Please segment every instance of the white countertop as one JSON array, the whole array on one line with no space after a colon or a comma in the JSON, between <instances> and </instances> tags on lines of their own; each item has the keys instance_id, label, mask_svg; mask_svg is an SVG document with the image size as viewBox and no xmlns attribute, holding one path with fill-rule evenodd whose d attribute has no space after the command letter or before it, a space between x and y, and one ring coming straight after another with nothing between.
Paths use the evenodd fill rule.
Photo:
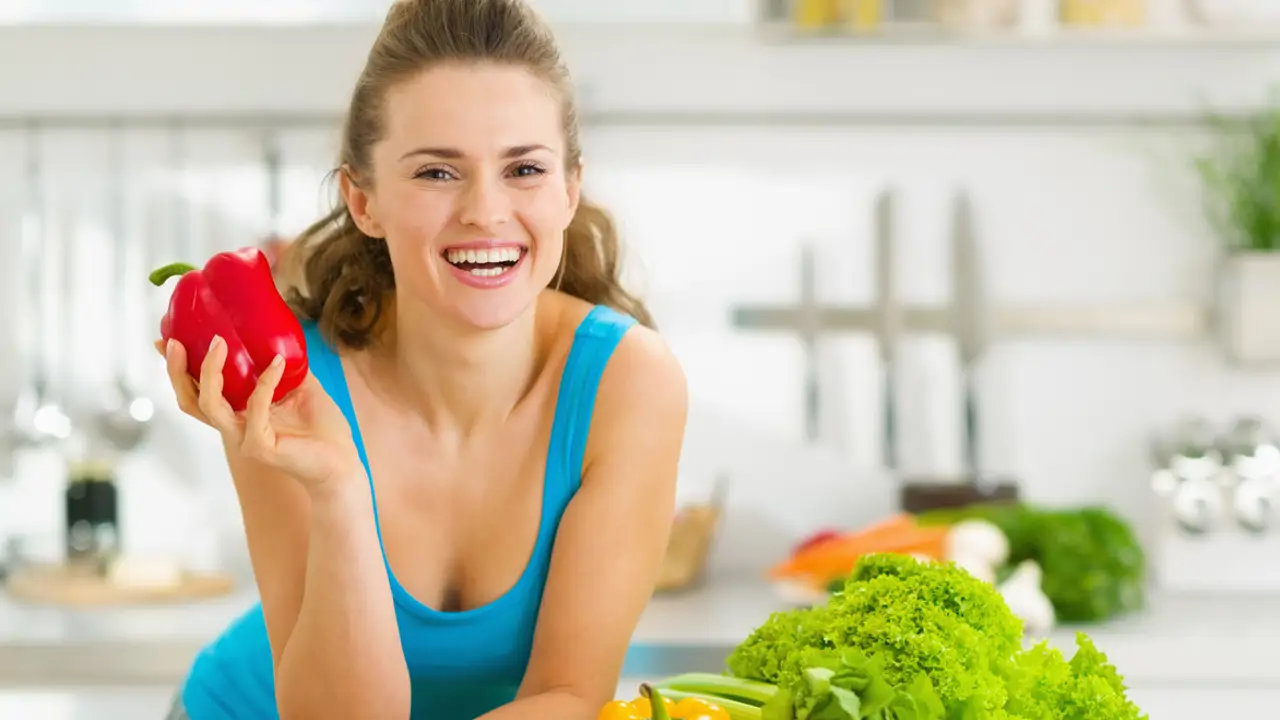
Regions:
<instances>
[{"instance_id":1,"label":"white countertop","mask_svg":"<svg viewBox=\"0 0 1280 720\"><path fill-rule=\"evenodd\" d=\"M193 653L256 600L247 592L222 599L186 605L87 610L21 605L0 597L0 684L11 683L15 673L55 672L73 660L78 668L99 668L106 678L113 672L129 672L140 683L164 684L181 675ZM1280 596L1173 596L1153 594L1146 612L1085 629L1133 684L1240 683L1280 687ZM654 597L634 634L634 648L685 646L728 651L773 612L786 607L762 581L722 580L684 593ZM1049 639L1069 652L1073 646L1074 628L1059 628ZM92 677L73 682L94 682Z\"/></svg>"}]
</instances>

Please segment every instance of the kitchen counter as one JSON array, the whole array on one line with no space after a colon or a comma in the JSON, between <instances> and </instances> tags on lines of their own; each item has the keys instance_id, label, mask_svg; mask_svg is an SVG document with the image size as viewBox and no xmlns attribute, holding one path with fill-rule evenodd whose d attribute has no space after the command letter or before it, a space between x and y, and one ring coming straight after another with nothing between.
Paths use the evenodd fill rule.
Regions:
<instances>
[{"instance_id":1,"label":"kitchen counter","mask_svg":"<svg viewBox=\"0 0 1280 720\"><path fill-rule=\"evenodd\" d=\"M172 685L178 683L196 650L257 599L249 592L189 605L80 610L16 604L0 595L0 686L67 685ZM1134 686L1181 687L1198 684L1280 688L1280 596L1171 596L1153 595L1146 612L1086 629ZM623 676L652 677L690 670L718 671L729 651L772 612L786 607L763 582L728 578L681 594L661 595L652 599L635 633ZM1048 639L1068 651L1073 647L1074 628L1059 628Z\"/></svg>"}]
</instances>

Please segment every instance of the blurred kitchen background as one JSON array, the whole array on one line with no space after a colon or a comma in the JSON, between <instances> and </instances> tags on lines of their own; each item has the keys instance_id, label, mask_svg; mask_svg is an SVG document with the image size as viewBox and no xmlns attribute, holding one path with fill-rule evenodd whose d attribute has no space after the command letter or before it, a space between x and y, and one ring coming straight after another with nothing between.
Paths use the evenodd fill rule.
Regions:
<instances>
[{"instance_id":1,"label":"blurred kitchen background","mask_svg":"<svg viewBox=\"0 0 1280 720\"><path fill-rule=\"evenodd\" d=\"M1259 0L535 0L558 30L584 105L587 191L614 211L626 238L631 285L642 292L689 375L692 408L680 480L682 506L715 505L715 524L681 533L699 587L749 588L815 531L861 527L900 512L1011 496L1044 508L1104 507L1131 527L1147 553L1153 597L1221 593L1221 606L1280 591L1280 541L1269 523L1277 458L1270 429L1280 418L1280 236L1280 121L1270 116L1280 58L1280 8ZM0 3L0 270L0 397L7 423L0 464L0 558L14 588L0 599L0 718L157 718L192 649L220 627L191 619L243 608L253 590L238 509L215 435L178 412L152 344L170 292L146 283L151 268L250 244L275 248L331 207L336 134L353 81L389 3L365 0L180 1L6 0ZM202 575L168 600L61 577L49 567L102 552L130 559L115 578L134 591L180 571ZM1251 693L1274 706L1280 679L1227 674L1200 695L1168 695L1161 719ZM116 688L90 697L52 688L96 684ZM137 644L112 646L105 617ZM63 674L77 652L84 677Z\"/></svg>"}]
</instances>

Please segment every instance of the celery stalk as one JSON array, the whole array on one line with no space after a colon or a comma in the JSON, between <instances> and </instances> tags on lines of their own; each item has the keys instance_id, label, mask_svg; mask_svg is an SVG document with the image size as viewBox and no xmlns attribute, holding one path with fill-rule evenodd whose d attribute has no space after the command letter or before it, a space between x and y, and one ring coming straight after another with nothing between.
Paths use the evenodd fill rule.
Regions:
<instances>
[{"instance_id":1,"label":"celery stalk","mask_svg":"<svg viewBox=\"0 0 1280 720\"><path fill-rule=\"evenodd\" d=\"M710 673L686 673L664 679L654 685L660 688L695 693L705 693L732 699L759 706L767 702L780 691L776 685L758 681Z\"/></svg>"},{"instance_id":2,"label":"celery stalk","mask_svg":"<svg viewBox=\"0 0 1280 720\"><path fill-rule=\"evenodd\" d=\"M703 692L687 692L668 688L662 691L663 696L675 701L691 697L705 700L719 706L727 712L732 720L762 720L763 716L761 708L755 705Z\"/></svg>"}]
</instances>

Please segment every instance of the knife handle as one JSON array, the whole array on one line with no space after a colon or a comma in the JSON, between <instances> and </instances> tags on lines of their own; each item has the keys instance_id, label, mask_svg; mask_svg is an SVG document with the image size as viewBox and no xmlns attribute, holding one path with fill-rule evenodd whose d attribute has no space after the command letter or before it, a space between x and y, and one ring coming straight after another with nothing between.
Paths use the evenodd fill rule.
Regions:
<instances>
[{"instance_id":1,"label":"knife handle","mask_svg":"<svg viewBox=\"0 0 1280 720\"><path fill-rule=\"evenodd\" d=\"M978 412L974 382L971 372L965 377L964 388L964 414L965 454L966 468L976 483L981 481L978 456Z\"/></svg>"},{"instance_id":2,"label":"knife handle","mask_svg":"<svg viewBox=\"0 0 1280 720\"><path fill-rule=\"evenodd\" d=\"M887 366L884 371L883 389L884 397L883 407L884 443L883 451L884 455L883 462L887 469L897 469L897 429L896 396L892 373Z\"/></svg>"},{"instance_id":3,"label":"knife handle","mask_svg":"<svg viewBox=\"0 0 1280 720\"><path fill-rule=\"evenodd\" d=\"M807 367L805 389L806 438L810 441L816 441L820 439L821 398L820 383L816 361L810 360Z\"/></svg>"}]
</instances>

